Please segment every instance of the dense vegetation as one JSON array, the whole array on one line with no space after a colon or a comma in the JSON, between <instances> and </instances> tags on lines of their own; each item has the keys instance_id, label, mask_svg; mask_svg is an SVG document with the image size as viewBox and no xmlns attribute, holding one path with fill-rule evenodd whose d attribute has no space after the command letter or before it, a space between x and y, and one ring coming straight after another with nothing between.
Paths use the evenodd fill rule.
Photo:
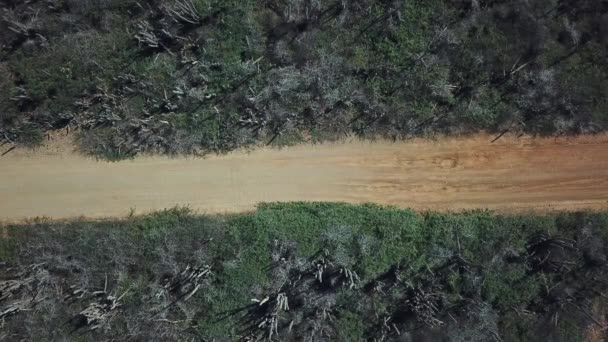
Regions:
<instances>
[{"instance_id":1,"label":"dense vegetation","mask_svg":"<svg viewBox=\"0 0 608 342\"><path fill-rule=\"evenodd\" d=\"M194 215L182 208L119 221L78 221L58 223L39 219L23 225L5 225L0 244L0 340L217 340L255 339L322 341L396 340L405 341L560 341L601 340L606 327L608 279L607 259L608 214L577 213L542 216L502 216L483 211L459 214L415 213L411 211L367 205L296 203L263 205L253 213L225 216Z\"/></svg>"},{"instance_id":2,"label":"dense vegetation","mask_svg":"<svg viewBox=\"0 0 608 342\"><path fill-rule=\"evenodd\" d=\"M255 144L276 144L333 139L349 134L396 139L436 133L463 133L486 130L498 133L509 131L537 134L590 133L605 130L608 122L607 50L608 46L608 0L351 0L36 0L30 1L0 0L0 143L36 145L47 131L69 127L78 131L81 151L110 158L128 157L144 151L171 154L220 152Z\"/></svg>"}]
</instances>

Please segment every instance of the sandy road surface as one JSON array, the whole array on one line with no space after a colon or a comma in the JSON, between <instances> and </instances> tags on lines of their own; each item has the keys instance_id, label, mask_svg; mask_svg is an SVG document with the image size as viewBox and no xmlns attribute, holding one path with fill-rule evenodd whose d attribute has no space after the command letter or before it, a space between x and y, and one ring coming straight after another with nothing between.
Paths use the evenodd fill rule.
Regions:
<instances>
[{"instance_id":1,"label":"sandy road surface","mask_svg":"<svg viewBox=\"0 0 608 342\"><path fill-rule=\"evenodd\" d=\"M0 158L0 220L17 220L25 217L42 216L64 218L84 215L88 217L124 216L133 208L139 213L180 205L187 205L202 212L227 212L249 210L261 201L342 201L354 203L371 202L423 209L454 210L477 208L487 208L505 211L535 209L540 210L563 209L608 209L608 136L549 139L505 138L491 144L491 137L482 135L471 138L444 139L436 141L419 140L403 143L353 141L341 143L301 146L279 150L262 149L251 153L237 152L222 157L173 159L161 157L144 157L118 163L100 162L70 153L56 142L36 152L16 150Z\"/></svg>"}]
</instances>

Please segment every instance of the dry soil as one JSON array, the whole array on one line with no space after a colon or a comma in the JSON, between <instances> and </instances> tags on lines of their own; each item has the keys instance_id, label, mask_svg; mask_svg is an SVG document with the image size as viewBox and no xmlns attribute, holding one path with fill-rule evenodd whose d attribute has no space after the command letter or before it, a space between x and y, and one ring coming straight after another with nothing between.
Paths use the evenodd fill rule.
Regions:
<instances>
[{"instance_id":1,"label":"dry soil","mask_svg":"<svg viewBox=\"0 0 608 342\"><path fill-rule=\"evenodd\" d=\"M80 216L93 217L118 217L126 215L133 209L139 213L185 204L201 212L230 212L252 210L258 202L289 201L340 201L354 203L371 202L418 209L455 210L486 208L500 211L608 209L608 135L554 138L504 137L491 144L492 136L485 135L463 138L444 138L433 141L417 140L396 143L381 141L371 143L354 140L316 145L304 145L281 149L262 148L250 153L241 151L222 156L203 158L174 158L147 156L120 162L97 161L72 152L65 136L55 135L46 146L35 151L17 149L0 158L0 220L19 220L27 217L46 216L58 219Z\"/></svg>"}]
</instances>

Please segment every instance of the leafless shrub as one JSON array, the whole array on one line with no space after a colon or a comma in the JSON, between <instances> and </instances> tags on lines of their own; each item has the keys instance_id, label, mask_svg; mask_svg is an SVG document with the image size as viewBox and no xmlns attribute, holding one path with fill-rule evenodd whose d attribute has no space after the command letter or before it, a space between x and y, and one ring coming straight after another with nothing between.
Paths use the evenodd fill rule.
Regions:
<instances>
[{"instance_id":1,"label":"leafless shrub","mask_svg":"<svg viewBox=\"0 0 608 342\"><path fill-rule=\"evenodd\" d=\"M4 21L9 24L8 27L9 30L14 32L23 37L32 36L39 27L39 18L38 20L39 10L35 12L32 8L30 11L31 15L27 21L22 22L14 18L16 17L15 13L10 12L4 15L3 18Z\"/></svg>"},{"instance_id":2,"label":"leafless shrub","mask_svg":"<svg viewBox=\"0 0 608 342\"><path fill-rule=\"evenodd\" d=\"M14 315L20 312L31 308L41 301L44 297L45 287L49 285L49 277L48 273L44 268L45 263L29 265L22 269L10 269L6 270L6 280L0 280L0 319Z\"/></svg>"},{"instance_id":3,"label":"leafless shrub","mask_svg":"<svg viewBox=\"0 0 608 342\"><path fill-rule=\"evenodd\" d=\"M528 254L527 263L532 269L550 272L562 272L567 271L576 263L570 260L569 252L577 250L576 241L560 237L554 237L545 233L537 233L529 236L526 247Z\"/></svg>"},{"instance_id":4,"label":"leafless shrub","mask_svg":"<svg viewBox=\"0 0 608 342\"><path fill-rule=\"evenodd\" d=\"M159 48L160 44L160 39L156 35L153 28L148 21L142 20L136 24L137 32L133 37L137 40L140 45L145 47L155 49Z\"/></svg>"},{"instance_id":5,"label":"leafless shrub","mask_svg":"<svg viewBox=\"0 0 608 342\"><path fill-rule=\"evenodd\" d=\"M323 6L323 2L319 0L288 0L282 10L282 15L286 21L305 20L310 20L316 17L321 10Z\"/></svg>"},{"instance_id":6,"label":"leafless shrub","mask_svg":"<svg viewBox=\"0 0 608 342\"><path fill-rule=\"evenodd\" d=\"M468 300L467 304L464 308L465 311L463 317L464 321L460 320L455 324L449 327L447 332L453 342L480 342L487 341L502 342L498 326L499 316L489 303Z\"/></svg>"},{"instance_id":7,"label":"leafless shrub","mask_svg":"<svg viewBox=\"0 0 608 342\"><path fill-rule=\"evenodd\" d=\"M114 0L66 0L68 5L71 10L77 13L87 13L93 11L105 10L111 7Z\"/></svg>"},{"instance_id":8,"label":"leafless shrub","mask_svg":"<svg viewBox=\"0 0 608 342\"><path fill-rule=\"evenodd\" d=\"M284 293L278 293L271 296L267 296L262 299L252 299L253 305L249 308L250 325L246 330L248 333L248 339L255 340L259 340L263 339L270 340L275 336L279 334L278 326L279 324L279 315L283 312L289 311L288 296Z\"/></svg>"},{"instance_id":9,"label":"leafless shrub","mask_svg":"<svg viewBox=\"0 0 608 342\"><path fill-rule=\"evenodd\" d=\"M175 22L184 24L195 25L195 26L201 24L201 18L197 11L196 7L192 0L177 0L174 4L170 5L165 5L164 7L169 15Z\"/></svg>"},{"instance_id":10,"label":"leafless shrub","mask_svg":"<svg viewBox=\"0 0 608 342\"><path fill-rule=\"evenodd\" d=\"M342 260L336 261L327 249L322 250L317 257L312 260L310 268L312 273L319 284L328 285L331 287L344 286L350 289L357 285L360 279L356 272L351 267L349 262L345 263Z\"/></svg>"},{"instance_id":11,"label":"leafless shrub","mask_svg":"<svg viewBox=\"0 0 608 342\"><path fill-rule=\"evenodd\" d=\"M92 331L105 326L116 316L121 305L120 300L128 293L128 289L118 298L114 295L108 294L105 290L92 293L96 298L94 301L90 302L88 306L76 315L71 318L69 322L74 328L74 330L84 329L86 331Z\"/></svg>"},{"instance_id":12,"label":"leafless shrub","mask_svg":"<svg viewBox=\"0 0 608 342\"><path fill-rule=\"evenodd\" d=\"M572 22L567 18L563 18L563 24L568 35L573 45L575 45L575 46L579 44L581 39L581 34L577 28L576 29L576 24Z\"/></svg>"},{"instance_id":13,"label":"leafless shrub","mask_svg":"<svg viewBox=\"0 0 608 342\"><path fill-rule=\"evenodd\" d=\"M15 102L19 105L26 103L26 102L31 101L31 98L28 91L27 90L24 86L18 86L14 89L16 94L12 97L11 96L11 100Z\"/></svg>"},{"instance_id":14,"label":"leafless shrub","mask_svg":"<svg viewBox=\"0 0 608 342\"><path fill-rule=\"evenodd\" d=\"M439 310L438 303L440 302L441 296L438 286L424 287L420 285L415 287L410 285L409 288L409 293L404 303L406 308L414 313L419 321L430 327L434 327L445 324L438 317Z\"/></svg>"},{"instance_id":15,"label":"leafless shrub","mask_svg":"<svg viewBox=\"0 0 608 342\"><path fill-rule=\"evenodd\" d=\"M185 301L192 297L200 288L203 284L203 280L210 276L211 271L211 267L207 265L202 267L193 267L188 265L183 271L176 275L164 278L162 286L167 292L175 295L179 298Z\"/></svg>"}]
</instances>

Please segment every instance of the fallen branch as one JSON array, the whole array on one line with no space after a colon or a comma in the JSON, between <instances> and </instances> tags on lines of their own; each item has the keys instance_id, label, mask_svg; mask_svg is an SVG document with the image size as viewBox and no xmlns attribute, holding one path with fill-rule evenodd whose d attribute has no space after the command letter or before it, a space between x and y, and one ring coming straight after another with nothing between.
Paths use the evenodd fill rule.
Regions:
<instances>
[{"instance_id":1,"label":"fallen branch","mask_svg":"<svg viewBox=\"0 0 608 342\"><path fill-rule=\"evenodd\" d=\"M193 25L199 25L201 22L201 18L198 14L195 6L192 0L179 0L172 6L165 6L166 10L173 20L179 23L183 23Z\"/></svg>"},{"instance_id":2,"label":"fallen branch","mask_svg":"<svg viewBox=\"0 0 608 342\"><path fill-rule=\"evenodd\" d=\"M0 156L4 156L9 153L15 149L16 149L16 146L13 146L6 151L0 155Z\"/></svg>"}]
</instances>

